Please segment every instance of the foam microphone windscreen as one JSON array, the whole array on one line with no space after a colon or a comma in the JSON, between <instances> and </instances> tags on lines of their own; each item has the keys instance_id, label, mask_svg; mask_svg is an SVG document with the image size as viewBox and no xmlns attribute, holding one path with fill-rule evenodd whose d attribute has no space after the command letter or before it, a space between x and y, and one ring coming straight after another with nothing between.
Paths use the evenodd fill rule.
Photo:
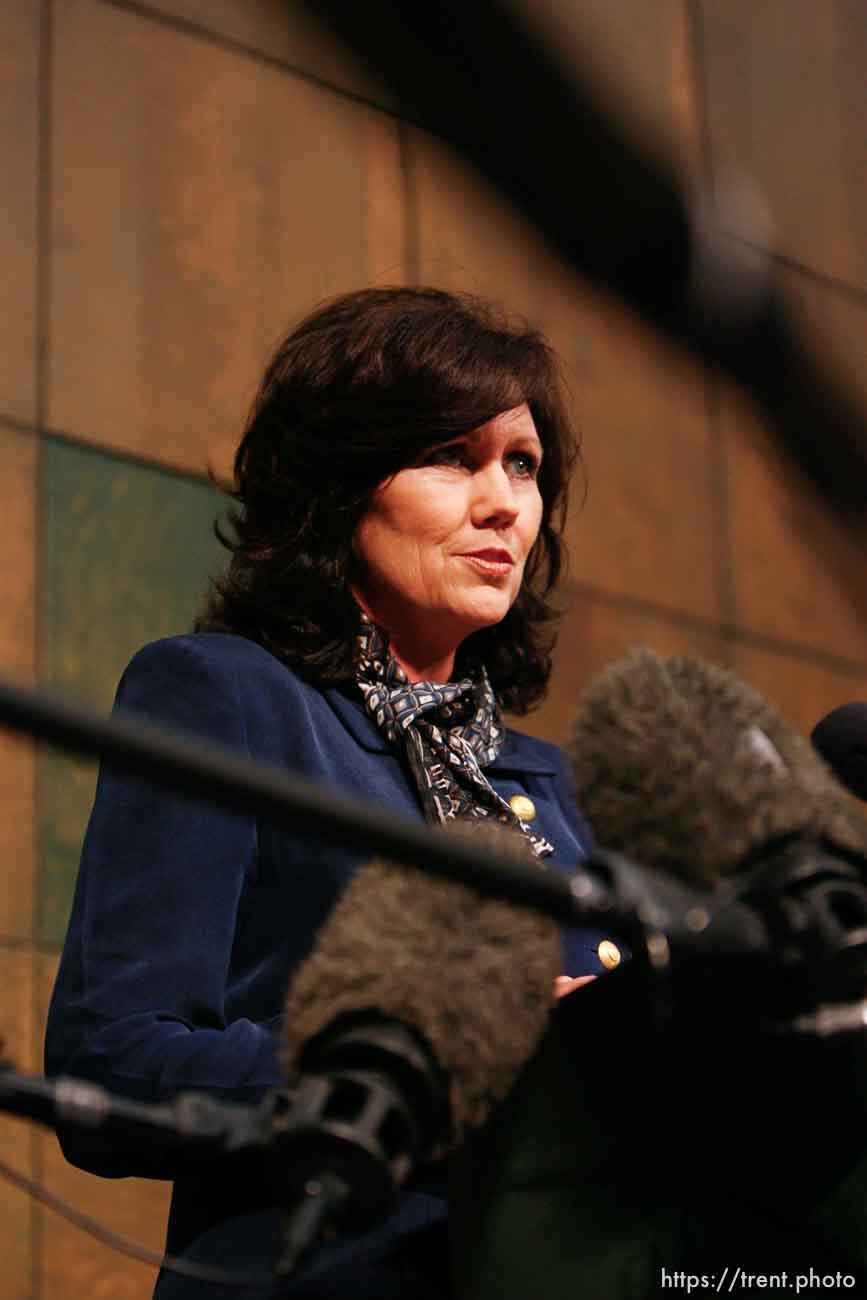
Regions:
<instances>
[{"instance_id":1,"label":"foam microphone windscreen","mask_svg":"<svg viewBox=\"0 0 867 1300\"><path fill-rule=\"evenodd\" d=\"M662 868L695 884L709 885L738 872L747 857L787 837L809 838L862 856L867 850L867 830L847 796L805 739L798 734L759 693L730 671L685 658L663 658L644 648L609 667L584 693L569 747L579 803L601 846L621 851L645 866Z\"/></svg>"},{"instance_id":2,"label":"foam microphone windscreen","mask_svg":"<svg viewBox=\"0 0 867 1300\"><path fill-rule=\"evenodd\" d=\"M460 1145L467 1131L484 1123L493 1104L506 1097L519 1070L529 1060L548 1024L554 980L563 970L562 938L557 923L518 905L491 899L464 885L377 860L358 870L318 933L313 950L292 981L286 1001L285 1064L291 1081L311 1040L343 1019L367 1012L406 1024L423 1037L448 1081L451 1129L440 1145L439 1152ZM523 862L537 861L513 833L492 833L494 829L474 821L463 833L491 835L492 852L517 853Z\"/></svg>"}]
</instances>

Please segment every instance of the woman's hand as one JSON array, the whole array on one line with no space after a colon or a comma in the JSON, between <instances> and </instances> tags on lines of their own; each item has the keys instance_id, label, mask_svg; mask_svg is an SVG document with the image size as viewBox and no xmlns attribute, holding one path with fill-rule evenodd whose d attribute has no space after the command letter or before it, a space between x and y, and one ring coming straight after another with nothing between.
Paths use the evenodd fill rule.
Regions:
<instances>
[{"instance_id":1,"label":"woman's hand","mask_svg":"<svg viewBox=\"0 0 867 1300\"><path fill-rule=\"evenodd\" d=\"M570 977L566 975L561 975L555 979L553 994L555 1000L562 998L577 989L596 979L598 976L590 974L577 977Z\"/></svg>"}]
</instances>

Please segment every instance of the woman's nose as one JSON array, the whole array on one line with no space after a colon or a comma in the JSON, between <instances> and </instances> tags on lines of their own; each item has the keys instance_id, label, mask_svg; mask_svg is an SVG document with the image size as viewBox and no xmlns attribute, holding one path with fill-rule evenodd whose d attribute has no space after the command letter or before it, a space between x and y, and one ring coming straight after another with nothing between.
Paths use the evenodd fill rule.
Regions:
<instances>
[{"instance_id":1,"label":"woman's nose","mask_svg":"<svg viewBox=\"0 0 867 1300\"><path fill-rule=\"evenodd\" d=\"M478 526L491 526L504 527L514 522L518 515L520 507L515 493L513 481L502 466L495 466L476 475L474 485L475 493L472 512L473 522Z\"/></svg>"}]
</instances>

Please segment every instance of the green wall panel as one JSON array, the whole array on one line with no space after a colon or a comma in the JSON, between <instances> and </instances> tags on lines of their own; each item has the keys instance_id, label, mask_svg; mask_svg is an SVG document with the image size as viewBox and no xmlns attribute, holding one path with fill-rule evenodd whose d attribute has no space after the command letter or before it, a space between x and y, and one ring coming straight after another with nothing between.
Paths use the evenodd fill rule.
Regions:
<instances>
[{"instance_id":1,"label":"green wall panel","mask_svg":"<svg viewBox=\"0 0 867 1300\"><path fill-rule=\"evenodd\" d=\"M228 500L207 484L60 441L46 440L41 473L40 620L39 656L42 684L107 712L120 675L134 651L150 640L189 630L210 575L218 570L226 553L213 536L212 522L225 508ZM96 781L96 765L43 747L39 762L40 901L39 938L55 946L63 940L82 840Z\"/></svg>"}]
</instances>

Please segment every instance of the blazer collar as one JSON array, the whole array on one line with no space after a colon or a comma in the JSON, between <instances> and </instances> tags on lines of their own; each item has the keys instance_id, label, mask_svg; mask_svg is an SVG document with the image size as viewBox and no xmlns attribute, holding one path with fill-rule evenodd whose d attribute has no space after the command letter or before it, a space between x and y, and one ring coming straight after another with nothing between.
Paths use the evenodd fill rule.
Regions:
<instances>
[{"instance_id":1,"label":"blazer collar","mask_svg":"<svg viewBox=\"0 0 867 1300\"><path fill-rule=\"evenodd\" d=\"M365 710L362 700L355 697L355 688L350 686L345 688L334 687L324 690L325 698L346 729L363 749L370 753L393 754L394 750ZM545 775L556 775L555 765L547 755L534 749L537 743L531 738L507 729L503 745L494 763L482 770L488 772Z\"/></svg>"},{"instance_id":2,"label":"blazer collar","mask_svg":"<svg viewBox=\"0 0 867 1300\"><path fill-rule=\"evenodd\" d=\"M328 703L357 743L368 752L387 754L394 752L385 737L366 712L363 703L354 685L343 687L334 687L326 689L324 693Z\"/></svg>"}]
</instances>

